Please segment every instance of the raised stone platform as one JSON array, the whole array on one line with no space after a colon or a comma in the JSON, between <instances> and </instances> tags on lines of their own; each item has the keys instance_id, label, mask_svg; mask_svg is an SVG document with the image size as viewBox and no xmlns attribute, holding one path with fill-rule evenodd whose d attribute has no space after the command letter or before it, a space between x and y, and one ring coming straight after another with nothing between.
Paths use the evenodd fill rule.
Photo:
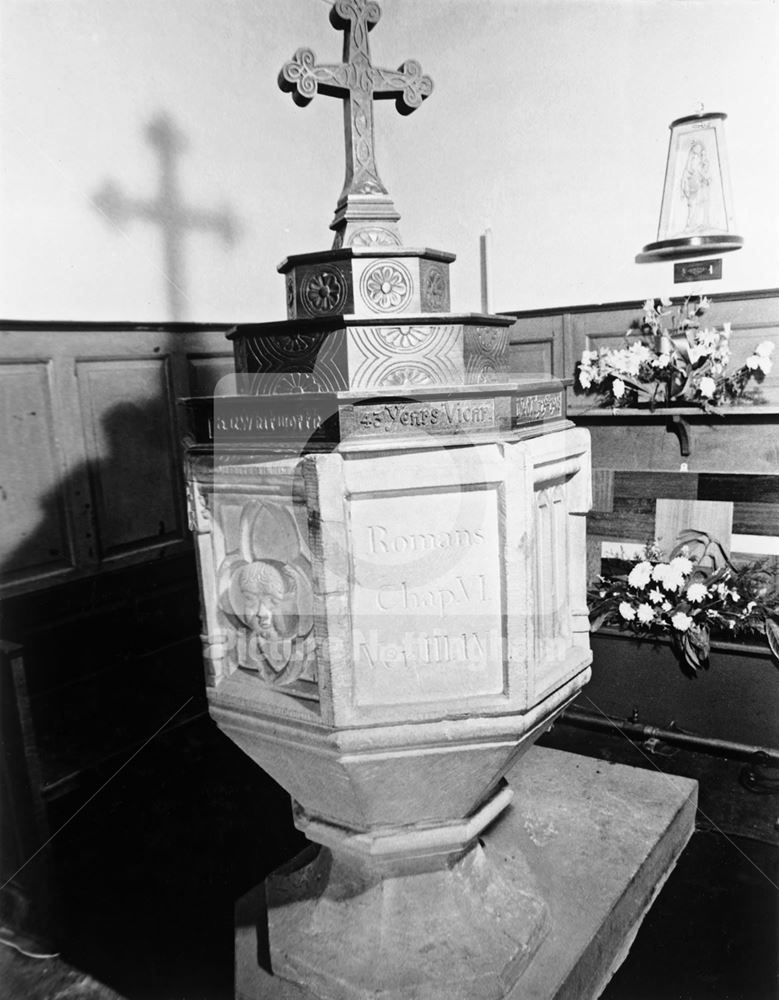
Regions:
<instances>
[{"instance_id":1,"label":"raised stone platform","mask_svg":"<svg viewBox=\"0 0 779 1000\"><path fill-rule=\"evenodd\" d=\"M485 857L510 885L516 880L517 870L529 866L536 890L548 907L549 929L521 978L503 994L506 1000L589 1000L598 996L625 957L642 920L693 831L698 783L689 779L616 765L559 751L532 747L507 777L514 794L513 803L482 836ZM266 972L257 961L268 952L265 924L264 886L259 886L240 900L236 910L236 998L244 1000L312 1000L317 996ZM474 1000L495 996L495 978L487 978L484 993L472 993ZM438 996L439 984L430 992L412 989L407 1000ZM467 950L472 942L464 939L448 941L450 948ZM363 945L369 947L375 928L366 925ZM344 947L358 952L362 942L352 939ZM364 993L365 1000L380 1000L384 992ZM398 950L398 968L403 968L404 954Z\"/></svg>"}]
</instances>

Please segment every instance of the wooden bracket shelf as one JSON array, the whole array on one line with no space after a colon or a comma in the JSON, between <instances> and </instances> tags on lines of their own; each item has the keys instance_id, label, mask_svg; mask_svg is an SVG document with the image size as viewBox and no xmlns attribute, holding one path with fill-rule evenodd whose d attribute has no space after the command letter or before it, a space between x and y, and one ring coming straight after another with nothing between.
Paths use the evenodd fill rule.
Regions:
<instances>
[{"instance_id":1,"label":"wooden bracket shelf","mask_svg":"<svg viewBox=\"0 0 779 1000\"><path fill-rule=\"evenodd\" d=\"M702 425L715 428L747 423L775 424L779 415L779 406L767 405L739 405L724 407L708 412L696 407L661 407L651 410L644 408L611 408L589 407L585 408L569 407L568 417L576 423L584 426L593 425L605 426L623 424L628 426L665 424L667 432L675 435L679 443L680 457L685 458L691 457L695 436L692 428Z\"/></svg>"}]
</instances>

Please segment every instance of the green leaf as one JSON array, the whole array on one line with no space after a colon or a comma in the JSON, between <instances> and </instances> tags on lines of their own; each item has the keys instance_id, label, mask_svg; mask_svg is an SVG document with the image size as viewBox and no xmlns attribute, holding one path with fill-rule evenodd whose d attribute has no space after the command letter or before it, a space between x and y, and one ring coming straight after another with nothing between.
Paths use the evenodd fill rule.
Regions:
<instances>
[{"instance_id":1,"label":"green leaf","mask_svg":"<svg viewBox=\"0 0 779 1000\"><path fill-rule=\"evenodd\" d=\"M596 632L601 627L608 616L608 612L600 614L591 619L590 624L590 628L591 632Z\"/></svg>"}]
</instances>

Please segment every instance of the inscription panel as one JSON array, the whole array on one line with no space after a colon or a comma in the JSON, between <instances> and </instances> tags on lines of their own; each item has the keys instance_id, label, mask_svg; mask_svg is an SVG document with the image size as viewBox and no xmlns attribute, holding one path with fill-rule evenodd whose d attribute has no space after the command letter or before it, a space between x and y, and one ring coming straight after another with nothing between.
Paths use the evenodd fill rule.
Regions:
<instances>
[{"instance_id":1,"label":"inscription panel","mask_svg":"<svg viewBox=\"0 0 779 1000\"><path fill-rule=\"evenodd\" d=\"M356 411L356 432L372 436L381 436L425 431L431 434L447 434L496 429L495 399L450 399L439 402L431 401L391 402L360 406Z\"/></svg>"},{"instance_id":2,"label":"inscription panel","mask_svg":"<svg viewBox=\"0 0 779 1000\"><path fill-rule=\"evenodd\" d=\"M563 392L554 393L540 393L515 397L514 403L514 411L513 426L518 427L563 417Z\"/></svg>"},{"instance_id":3,"label":"inscription panel","mask_svg":"<svg viewBox=\"0 0 779 1000\"><path fill-rule=\"evenodd\" d=\"M500 557L499 487L486 486L467 490L452 489L412 495L389 494L355 497L350 503L353 583L352 598L353 656L355 665L354 700L359 707L435 701L461 701L470 697L500 694L504 689L503 582Z\"/></svg>"}]
</instances>

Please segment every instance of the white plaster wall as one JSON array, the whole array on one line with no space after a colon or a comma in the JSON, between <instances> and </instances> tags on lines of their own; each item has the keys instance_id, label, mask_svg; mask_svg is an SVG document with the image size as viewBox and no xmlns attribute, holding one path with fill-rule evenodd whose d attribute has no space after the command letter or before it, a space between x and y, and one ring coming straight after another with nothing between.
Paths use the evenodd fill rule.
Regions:
<instances>
[{"instance_id":1,"label":"white plaster wall","mask_svg":"<svg viewBox=\"0 0 779 1000\"><path fill-rule=\"evenodd\" d=\"M394 67L413 56L434 79L436 91L420 110L402 119L389 101L376 107L378 166L399 210L405 243L455 251L453 309L479 309L478 235L488 225L493 231L493 308L512 309L636 298L673 291L671 263L639 265L633 259L642 246L656 237L670 120L697 110L725 111L736 218L746 248L723 257L723 280L705 283L710 292L777 286L779 274L779 6L768 0L382 0L383 18L370 37L375 63ZM277 89L277 71L300 45L312 46L321 62L340 60L341 36L329 26L325 0L7 0L0 9L0 171L0 317L11 318L166 320L162 243L154 226L138 221L112 228L94 207L94 195L109 178L136 198L153 195L157 178L155 156L143 137L143 125L160 109L169 112L189 139L181 164L181 186L190 205L212 208L229 205L241 224L241 240L229 250L213 234L195 234L186 241L186 319L244 321L280 318L284 311L283 285L274 267L286 254L329 247L329 224L344 174L340 103L320 95L303 111Z\"/></svg>"}]
</instances>

